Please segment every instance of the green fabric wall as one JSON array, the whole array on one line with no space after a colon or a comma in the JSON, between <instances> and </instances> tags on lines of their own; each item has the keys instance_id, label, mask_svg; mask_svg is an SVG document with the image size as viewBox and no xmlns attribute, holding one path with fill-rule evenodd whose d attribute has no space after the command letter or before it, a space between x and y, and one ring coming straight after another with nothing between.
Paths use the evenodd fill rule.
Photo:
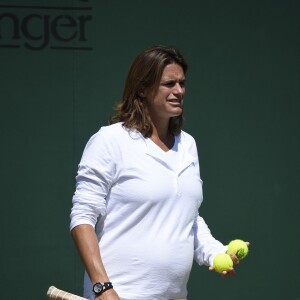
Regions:
<instances>
[{"instance_id":1,"label":"green fabric wall","mask_svg":"<svg viewBox=\"0 0 300 300\"><path fill-rule=\"evenodd\" d=\"M69 233L69 216L77 166L87 139L102 126L113 112L113 106L120 98L125 77L132 60L142 49L155 44L174 45L181 50L189 62L184 129L194 136L198 146L204 192L204 202L200 212L217 238L225 243L237 237L252 241L249 257L238 266L235 278L225 280L205 268L194 265L189 284L189 299L279 299L300 299L298 268L300 264L299 218L300 170L299 148L300 76L299 68L300 56L300 2L296 0L249 0L147 1L138 0L122 1L4 1L0 0L0 117L1 247L0 290L1 298L43 299L50 284L80 295L82 288L82 267ZM33 6L28 9L19 5Z\"/></svg>"}]
</instances>

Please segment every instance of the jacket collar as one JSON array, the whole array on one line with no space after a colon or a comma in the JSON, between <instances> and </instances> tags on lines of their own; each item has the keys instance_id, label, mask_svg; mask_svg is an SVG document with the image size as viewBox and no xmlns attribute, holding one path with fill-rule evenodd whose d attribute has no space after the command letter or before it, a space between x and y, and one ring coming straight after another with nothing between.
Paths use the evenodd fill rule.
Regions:
<instances>
[{"instance_id":1,"label":"jacket collar","mask_svg":"<svg viewBox=\"0 0 300 300\"><path fill-rule=\"evenodd\" d=\"M179 135L175 137L175 143L174 147L172 149L175 147L176 150L179 151L180 155L179 156L181 161L180 162L179 167L176 173L178 175L181 173L189 166L193 163L196 163L197 159L197 158L192 155L187 149L185 143L184 143L182 134L179 134ZM164 153L162 149L158 146L149 138L144 138L146 146L146 154L152 157L157 161L169 169L175 172L174 170L170 168L168 164L164 161L164 155L168 155L169 151L173 151L175 150L170 150L165 153Z\"/></svg>"}]
</instances>

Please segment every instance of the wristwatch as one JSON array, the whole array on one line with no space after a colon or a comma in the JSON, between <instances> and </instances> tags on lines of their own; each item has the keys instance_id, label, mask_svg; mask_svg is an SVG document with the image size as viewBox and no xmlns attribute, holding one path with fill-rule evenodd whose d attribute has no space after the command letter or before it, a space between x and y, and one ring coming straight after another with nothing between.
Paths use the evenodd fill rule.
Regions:
<instances>
[{"instance_id":1,"label":"wristwatch","mask_svg":"<svg viewBox=\"0 0 300 300\"><path fill-rule=\"evenodd\" d=\"M93 291L96 295L100 295L101 294L105 291L109 289L113 288L113 286L111 282L107 282L101 283L102 282L98 282L93 285Z\"/></svg>"}]
</instances>

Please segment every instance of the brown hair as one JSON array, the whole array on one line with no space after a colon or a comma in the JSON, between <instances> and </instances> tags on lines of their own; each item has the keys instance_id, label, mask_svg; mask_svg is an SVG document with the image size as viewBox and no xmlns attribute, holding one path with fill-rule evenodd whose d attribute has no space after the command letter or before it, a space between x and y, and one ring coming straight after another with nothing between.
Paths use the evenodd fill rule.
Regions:
<instances>
[{"instance_id":1,"label":"brown hair","mask_svg":"<svg viewBox=\"0 0 300 300\"><path fill-rule=\"evenodd\" d=\"M154 46L144 51L137 56L130 67L125 83L122 100L115 106L116 113L110 120L110 124L118 122L123 122L123 126L127 128L134 128L141 132L146 137L150 137L153 129L149 118L146 111L146 104L144 100L140 95L146 88L155 91L158 89L163 71L166 66L170 64L175 63L181 66L185 75L187 70L187 63L181 54L174 47ZM183 122L183 117L181 114L180 116L172 117L169 124L169 131L173 134L178 135L181 130Z\"/></svg>"}]
</instances>

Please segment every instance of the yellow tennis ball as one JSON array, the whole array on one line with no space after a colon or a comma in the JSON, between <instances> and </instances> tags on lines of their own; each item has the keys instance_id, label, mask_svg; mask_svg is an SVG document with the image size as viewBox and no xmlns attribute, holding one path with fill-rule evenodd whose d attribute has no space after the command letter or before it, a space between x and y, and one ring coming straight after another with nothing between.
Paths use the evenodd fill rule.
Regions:
<instances>
[{"instance_id":1,"label":"yellow tennis ball","mask_svg":"<svg viewBox=\"0 0 300 300\"><path fill-rule=\"evenodd\" d=\"M224 271L228 272L233 266L233 262L229 255L225 253L220 254L216 255L213 261L213 266L215 271L219 273L221 273Z\"/></svg>"},{"instance_id":2,"label":"yellow tennis ball","mask_svg":"<svg viewBox=\"0 0 300 300\"><path fill-rule=\"evenodd\" d=\"M237 259L241 260L247 256L248 252L248 247L246 243L243 240L237 239L235 240L234 240L229 243L227 252L230 256L230 254L234 254L239 258Z\"/></svg>"}]
</instances>

